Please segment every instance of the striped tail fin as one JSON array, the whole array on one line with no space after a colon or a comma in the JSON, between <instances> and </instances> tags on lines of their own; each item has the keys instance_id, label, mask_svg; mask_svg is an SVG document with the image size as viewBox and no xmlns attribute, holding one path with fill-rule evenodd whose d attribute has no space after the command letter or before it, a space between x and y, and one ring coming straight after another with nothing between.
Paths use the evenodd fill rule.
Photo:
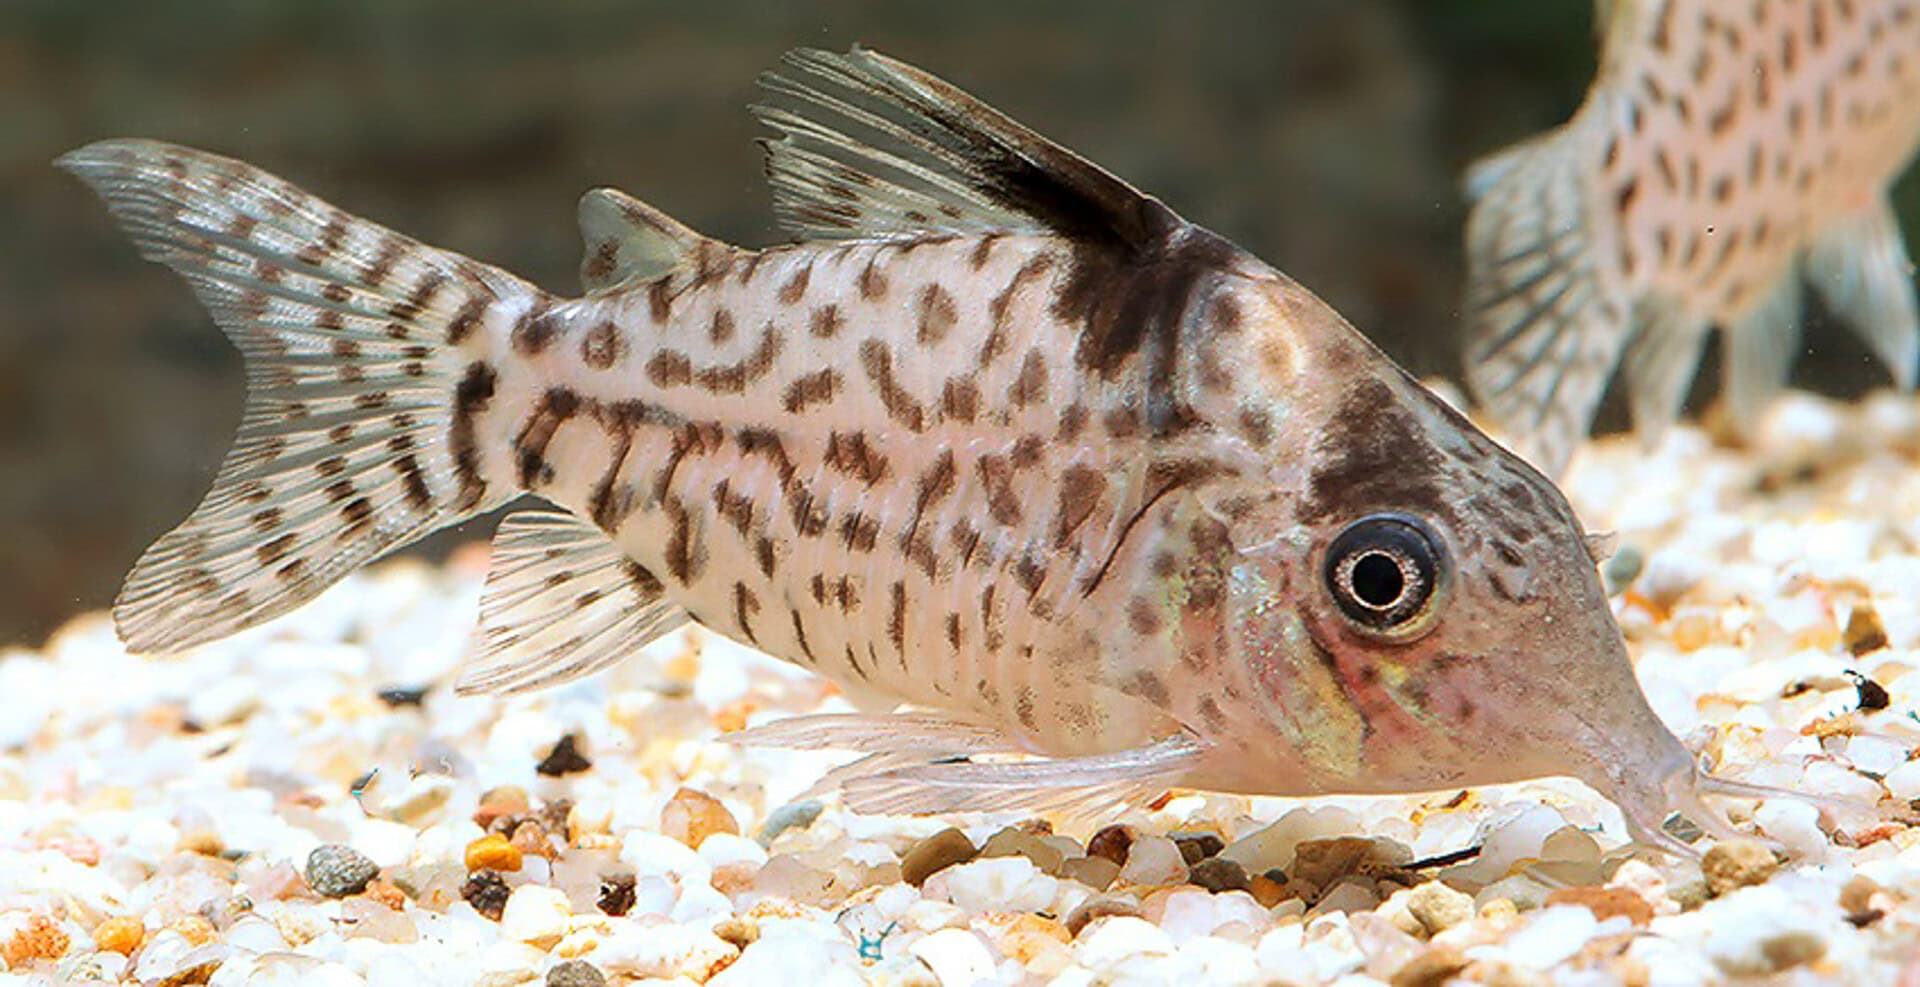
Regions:
<instances>
[{"instance_id":1,"label":"striped tail fin","mask_svg":"<svg viewBox=\"0 0 1920 987\"><path fill-rule=\"evenodd\" d=\"M209 493L189 518L146 551L129 576L113 610L122 639L135 652L174 650L217 639L298 607L354 569L430 531L501 503L513 491L488 489L478 465L472 418L492 396L495 374L481 355L499 324L509 325L541 299L538 290L502 271L423 245L342 211L255 167L207 153L146 140L110 140L69 152L56 163L92 185L144 256L178 271L246 358L248 396L242 425Z\"/></svg>"}]
</instances>

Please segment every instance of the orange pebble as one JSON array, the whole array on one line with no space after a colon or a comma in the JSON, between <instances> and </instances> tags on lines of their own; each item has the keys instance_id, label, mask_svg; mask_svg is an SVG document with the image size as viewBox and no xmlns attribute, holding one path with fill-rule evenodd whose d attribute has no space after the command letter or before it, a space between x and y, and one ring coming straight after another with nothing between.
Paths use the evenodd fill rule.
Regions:
<instances>
[{"instance_id":1,"label":"orange pebble","mask_svg":"<svg viewBox=\"0 0 1920 987\"><path fill-rule=\"evenodd\" d=\"M65 954L70 944L70 937L45 915L33 915L16 935L6 942L0 953L9 968L17 969L34 960L41 959L57 959Z\"/></svg>"},{"instance_id":2,"label":"orange pebble","mask_svg":"<svg viewBox=\"0 0 1920 987\"><path fill-rule=\"evenodd\" d=\"M1256 875L1249 880L1249 891L1262 907L1271 908L1289 897L1283 885L1263 875Z\"/></svg>"},{"instance_id":3,"label":"orange pebble","mask_svg":"<svg viewBox=\"0 0 1920 987\"><path fill-rule=\"evenodd\" d=\"M105 919L94 929L94 938L97 949L130 955L143 943L146 931L143 923L136 919L123 917Z\"/></svg>"},{"instance_id":4,"label":"orange pebble","mask_svg":"<svg viewBox=\"0 0 1920 987\"><path fill-rule=\"evenodd\" d=\"M516 872L522 867L523 855L520 849L512 845L504 835L493 833L473 842L465 850L465 865L470 872L484 869L505 872Z\"/></svg>"},{"instance_id":5,"label":"orange pebble","mask_svg":"<svg viewBox=\"0 0 1920 987\"><path fill-rule=\"evenodd\" d=\"M716 832L739 834L738 825L732 815L718 799L701 791L684 787L679 789L663 808L660 826L661 832L696 850L706 838Z\"/></svg>"},{"instance_id":6,"label":"orange pebble","mask_svg":"<svg viewBox=\"0 0 1920 987\"><path fill-rule=\"evenodd\" d=\"M364 893L369 898L379 902L396 911L403 910L408 900L405 893L396 885L384 878L377 878L369 883Z\"/></svg>"}]
</instances>

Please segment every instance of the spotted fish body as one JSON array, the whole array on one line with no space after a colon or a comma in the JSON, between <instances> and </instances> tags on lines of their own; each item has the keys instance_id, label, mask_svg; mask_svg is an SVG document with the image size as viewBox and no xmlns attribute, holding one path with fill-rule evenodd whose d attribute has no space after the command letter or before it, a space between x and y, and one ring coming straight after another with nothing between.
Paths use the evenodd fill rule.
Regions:
<instances>
[{"instance_id":1,"label":"spotted fish body","mask_svg":"<svg viewBox=\"0 0 1920 987\"><path fill-rule=\"evenodd\" d=\"M1479 198L1468 227L1468 377L1478 398L1532 459L1555 473L1583 437L1615 367L1623 368L1635 427L1651 441L1678 415L1711 328L1725 332L1725 403L1732 423L1747 427L1782 384L1798 346L1803 280L1815 286L1827 306L1866 340L1900 387L1911 387L1920 351L1912 269L1886 192L1920 146L1920 4L1910 0L1623 0L1601 6L1601 66L1585 104L1568 124L1481 163L1468 179Z\"/></svg>"},{"instance_id":2,"label":"spotted fish body","mask_svg":"<svg viewBox=\"0 0 1920 987\"><path fill-rule=\"evenodd\" d=\"M423 533L531 491L560 509L512 514L501 525L481 614L486 646L463 687L512 692L595 672L690 618L834 680L863 712L772 722L739 740L867 753L829 778L861 810L1040 809L1135 797L1177 785L1256 793L1392 792L1574 773L1618 799L1637 833L1659 842L1665 812L1682 808L1716 826L1696 793L1733 784L1702 775L1638 692L1576 519L1554 486L1422 389L1309 292L1239 249L934 77L860 50L790 56L795 79L771 77L769 173L795 244L753 252L714 241L615 191L582 200L587 294L569 299L359 220L245 164L151 141L103 141L61 160L98 189L143 250L185 275L249 359L250 403L238 442L201 508L141 558L115 610L122 636L137 650L168 650L219 637L300 604L354 567Z\"/></svg>"}]
</instances>

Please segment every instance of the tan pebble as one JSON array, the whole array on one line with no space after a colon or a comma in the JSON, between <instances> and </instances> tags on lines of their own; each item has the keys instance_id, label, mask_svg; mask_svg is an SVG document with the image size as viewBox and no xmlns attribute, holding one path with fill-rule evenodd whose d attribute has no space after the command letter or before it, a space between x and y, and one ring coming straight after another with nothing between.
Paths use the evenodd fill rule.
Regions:
<instances>
[{"instance_id":1,"label":"tan pebble","mask_svg":"<svg viewBox=\"0 0 1920 987\"><path fill-rule=\"evenodd\" d=\"M153 981L153 987L195 987L209 983L214 972L218 970L222 961L213 960L179 970L167 977Z\"/></svg>"},{"instance_id":2,"label":"tan pebble","mask_svg":"<svg viewBox=\"0 0 1920 987\"><path fill-rule=\"evenodd\" d=\"M1101 896L1088 899L1075 908L1068 916L1064 924L1065 931L1076 938L1090 924L1097 919L1115 916L1143 917L1142 908L1130 898Z\"/></svg>"},{"instance_id":3,"label":"tan pebble","mask_svg":"<svg viewBox=\"0 0 1920 987\"><path fill-rule=\"evenodd\" d=\"M1718 622L1712 614L1690 611L1676 615L1669 623L1668 630L1673 644L1683 652L1695 651L1714 643L1718 632Z\"/></svg>"},{"instance_id":4,"label":"tan pebble","mask_svg":"<svg viewBox=\"0 0 1920 987\"><path fill-rule=\"evenodd\" d=\"M950 866L972 860L978 851L962 832L956 828L949 827L918 842L901 857L902 881L918 888L930 876Z\"/></svg>"},{"instance_id":5,"label":"tan pebble","mask_svg":"<svg viewBox=\"0 0 1920 987\"><path fill-rule=\"evenodd\" d=\"M1873 910L1872 897L1881 891L1881 887L1872 879L1864 875L1855 874L1841 889L1838 900L1841 909L1849 915L1863 915Z\"/></svg>"},{"instance_id":6,"label":"tan pebble","mask_svg":"<svg viewBox=\"0 0 1920 987\"><path fill-rule=\"evenodd\" d=\"M1490 900L1479 909L1478 916L1499 928L1505 928L1517 920L1519 912L1518 906L1512 900L1503 897Z\"/></svg>"},{"instance_id":7,"label":"tan pebble","mask_svg":"<svg viewBox=\"0 0 1920 987\"><path fill-rule=\"evenodd\" d=\"M406 894L394 883L384 878L377 878L370 882L364 892L366 897L397 911L405 909L408 899Z\"/></svg>"},{"instance_id":8,"label":"tan pebble","mask_svg":"<svg viewBox=\"0 0 1920 987\"><path fill-rule=\"evenodd\" d=\"M1009 827L992 835L980 848L979 857L986 858L1020 856L1027 858L1040 870L1051 876L1060 876L1065 857L1058 849L1043 842L1040 837L1019 828Z\"/></svg>"},{"instance_id":9,"label":"tan pebble","mask_svg":"<svg viewBox=\"0 0 1920 987\"><path fill-rule=\"evenodd\" d=\"M751 861L735 861L714 869L709 880L712 887L724 895L734 897L751 889L761 868L761 864Z\"/></svg>"},{"instance_id":10,"label":"tan pebble","mask_svg":"<svg viewBox=\"0 0 1920 987\"><path fill-rule=\"evenodd\" d=\"M89 837L75 837L56 841L50 847L57 850L71 860L89 866L98 865L100 858L100 845Z\"/></svg>"},{"instance_id":11,"label":"tan pebble","mask_svg":"<svg viewBox=\"0 0 1920 987\"><path fill-rule=\"evenodd\" d=\"M1120 871L1120 865L1104 857L1077 857L1063 861L1058 876L1076 881L1097 890L1105 890L1109 888Z\"/></svg>"},{"instance_id":12,"label":"tan pebble","mask_svg":"<svg viewBox=\"0 0 1920 987\"><path fill-rule=\"evenodd\" d=\"M93 934L96 948L130 956L144 942L146 931L144 925L139 919L125 917L107 918L96 927Z\"/></svg>"},{"instance_id":13,"label":"tan pebble","mask_svg":"<svg viewBox=\"0 0 1920 987\"><path fill-rule=\"evenodd\" d=\"M26 923L0 950L9 969L17 969L27 963L39 959L58 959L66 953L70 945L70 937L47 916L35 914L29 917Z\"/></svg>"},{"instance_id":14,"label":"tan pebble","mask_svg":"<svg viewBox=\"0 0 1920 987\"><path fill-rule=\"evenodd\" d=\"M1459 948L1451 945L1436 945L1425 950L1403 966L1391 976L1389 983L1394 987L1439 987L1444 984L1467 966L1468 960Z\"/></svg>"},{"instance_id":15,"label":"tan pebble","mask_svg":"<svg viewBox=\"0 0 1920 987\"><path fill-rule=\"evenodd\" d=\"M197 829L186 832L182 835L178 844L178 850L209 856L218 856L226 850L224 843L216 831L208 829Z\"/></svg>"},{"instance_id":16,"label":"tan pebble","mask_svg":"<svg viewBox=\"0 0 1920 987\"><path fill-rule=\"evenodd\" d=\"M1106 827L1095 833L1087 845L1087 855L1091 857L1100 857L1110 860L1117 865L1124 866L1127 860L1129 850L1138 833L1133 827L1121 824L1114 824Z\"/></svg>"},{"instance_id":17,"label":"tan pebble","mask_svg":"<svg viewBox=\"0 0 1920 987\"><path fill-rule=\"evenodd\" d=\"M1471 919L1474 914L1473 898L1438 881L1430 881L1411 889L1407 901L1408 910L1417 918L1431 935Z\"/></svg>"},{"instance_id":18,"label":"tan pebble","mask_svg":"<svg viewBox=\"0 0 1920 987\"><path fill-rule=\"evenodd\" d=\"M1740 888L1764 883L1779 867L1772 851L1758 841L1747 839L1737 839L1718 843L1709 849L1702 860L1701 869L1710 893L1716 897Z\"/></svg>"},{"instance_id":19,"label":"tan pebble","mask_svg":"<svg viewBox=\"0 0 1920 987\"><path fill-rule=\"evenodd\" d=\"M496 820L505 816L526 814L532 808L527 793L517 786L499 786L483 793L473 818L474 822L484 830L489 829Z\"/></svg>"},{"instance_id":20,"label":"tan pebble","mask_svg":"<svg viewBox=\"0 0 1920 987\"><path fill-rule=\"evenodd\" d=\"M172 924L170 928L180 934L190 943L195 946L205 945L215 937L217 930L211 921L198 915L186 917Z\"/></svg>"},{"instance_id":21,"label":"tan pebble","mask_svg":"<svg viewBox=\"0 0 1920 987\"><path fill-rule=\"evenodd\" d=\"M1023 966L1028 966L1044 955L1059 950L1063 945L1071 942L1073 937L1060 922L1029 913L1021 913L1004 931L997 945L1001 953Z\"/></svg>"},{"instance_id":22,"label":"tan pebble","mask_svg":"<svg viewBox=\"0 0 1920 987\"><path fill-rule=\"evenodd\" d=\"M1271 909L1291 896L1286 886L1264 875L1256 875L1250 879L1248 890L1262 907Z\"/></svg>"},{"instance_id":23,"label":"tan pebble","mask_svg":"<svg viewBox=\"0 0 1920 987\"><path fill-rule=\"evenodd\" d=\"M1546 902L1549 906L1565 904L1587 907L1598 920L1604 921L1617 915L1626 915L1635 926L1646 926L1654 915L1653 907L1638 894L1622 888L1573 887L1558 889L1550 893Z\"/></svg>"},{"instance_id":24,"label":"tan pebble","mask_svg":"<svg viewBox=\"0 0 1920 987\"><path fill-rule=\"evenodd\" d=\"M497 833L491 833L469 844L465 851L464 862L469 871L489 870L505 872L519 871L523 862L522 851L511 844L505 836Z\"/></svg>"},{"instance_id":25,"label":"tan pebble","mask_svg":"<svg viewBox=\"0 0 1920 987\"><path fill-rule=\"evenodd\" d=\"M1334 838L1302 841L1296 848L1293 865L1288 869L1289 880L1301 886L1302 896L1311 898L1328 889L1345 877L1353 875L1377 875L1405 862L1404 855L1390 850L1388 845L1376 839L1357 837Z\"/></svg>"},{"instance_id":26,"label":"tan pebble","mask_svg":"<svg viewBox=\"0 0 1920 987\"><path fill-rule=\"evenodd\" d=\"M678 789L662 810L660 825L663 834L673 838L696 850L706 838L715 833L739 834L738 824L719 799L698 790L685 787Z\"/></svg>"},{"instance_id":27,"label":"tan pebble","mask_svg":"<svg viewBox=\"0 0 1920 987\"><path fill-rule=\"evenodd\" d=\"M716 924L712 929L713 935L741 950L759 939L759 930L757 925L751 921L736 917L729 917Z\"/></svg>"},{"instance_id":28,"label":"tan pebble","mask_svg":"<svg viewBox=\"0 0 1920 987\"><path fill-rule=\"evenodd\" d=\"M527 819L515 828L509 842L524 855L540 856L549 860L557 859L558 853L551 841L544 825L536 819Z\"/></svg>"}]
</instances>

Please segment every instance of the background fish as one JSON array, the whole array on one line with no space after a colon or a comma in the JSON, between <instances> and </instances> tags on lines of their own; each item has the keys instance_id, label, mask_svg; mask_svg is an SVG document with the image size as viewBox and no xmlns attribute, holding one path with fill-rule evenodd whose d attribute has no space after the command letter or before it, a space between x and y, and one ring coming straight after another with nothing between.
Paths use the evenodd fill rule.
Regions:
<instances>
[{"instance_id":1,"label":"background fish","mask_svg":"<svg viewBox=\"0 0 1920 987\"><path fill-rule=\"evenodd\" d=\"M1255 793L1396 792L1573 773L1619 800L1638 836L1684 851L1658 825L1675 808L1724 833L1698 792L1758 790L1703 775L1639 692L1577 520L1556 488L1426 392L1313 295L1243 251L938 79L877 54L794 53L760 116L784 135L767 146L779 217L803 242L754 252L703 237L631 197L603 189L582 200L584 297L558 299L509 274L361 221L245 164L157 142L108 140L60 162L92 184L147 255L180 271L247 356L251 389L239 440L199 510L140 559L114 611L123 638L136 650L176 649L222 636L303 603L357 565L424 533L532 491L562 509L514 514L501 525L482 609L485 649L464 687L512 692L595 672L690 618L832 679L866 712L790 720L747 731L741 741L859 749L869 756L832 776L854 807L870 811L1059 807L1131 797L1176 785Z\"/></svg>"},{"instance_id":2,"label":"background fish","mask_svg":"<svg viewBox=\"0 0 1920 987\"><path fill-rule=\"evenodd\" d=\"M1567 124L1477 164L1467 182L1478 201L1468 224L1466 376L1476 396L1519 449L1550 473L1558 473L1585 434L1609 379L1622 360L1634 426L1651 441L1679 414L1711 327L1723 329L1726 408L1735 427L1747 427L1783 383L1799 344L1803 278L1815 286L1829 310L1859 333L1902 388L1912 387L1920 346L1912 270L1886 191L1920 145L1920 4L1911 0L1620 0L1598 5L1602 42L1599 71L1584 105Z\"/></svg>"}]
</instances>

